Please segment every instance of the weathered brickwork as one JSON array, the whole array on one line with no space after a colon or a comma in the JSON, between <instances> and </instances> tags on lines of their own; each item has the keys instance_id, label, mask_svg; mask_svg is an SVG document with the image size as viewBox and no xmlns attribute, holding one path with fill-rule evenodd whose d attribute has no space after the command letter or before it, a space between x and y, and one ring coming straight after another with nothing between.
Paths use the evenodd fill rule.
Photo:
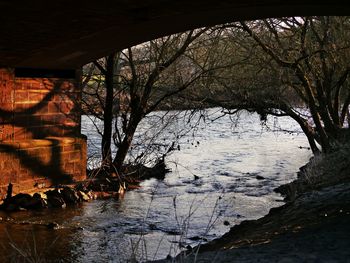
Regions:
<instances>
[{"instance_id":1,"label":"weathered brickwork","mask_svg":"<svg viewBox=\"0 0 350 263\"><path fill-rule=\"evenodd\" d=\"M80 90L75 80L49 79L15 78L13 71L8 69L0 69L0 199L5 194L5 189L10 182L14 185L14 192L76 180L81 180L85 177L86 141L80 134L80 114L79 110Z\"/></svg>"},{"instance_id":2,"label":"weathered brickwork","mask_svg":"<svg viewBox=\"0 0 350 263\"><path fill-rule=\"evenodd\" d=\"M43 138L49 136L75 136L80 134L80 118L79 109L80 91L72 80L15 78L13 72L9 70L0 69L0 86L1 98L0 105L1 115L0 139L3 141Z\"/></svg>"}]
</instances>

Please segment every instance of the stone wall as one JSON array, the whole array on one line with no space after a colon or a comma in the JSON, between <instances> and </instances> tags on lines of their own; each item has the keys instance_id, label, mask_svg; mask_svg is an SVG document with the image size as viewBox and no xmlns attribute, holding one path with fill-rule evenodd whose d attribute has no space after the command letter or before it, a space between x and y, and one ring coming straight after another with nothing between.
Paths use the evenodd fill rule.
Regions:
<instances>
[{"instance_id":1,"label":"stone wall","mask_svg":"<svg viewBox=\"0 0 350 263\"><path fill-rule=\"evenodd\" d=\"M29 190L84 179L86 172L86 140L80 133L80 112L79 103L81 94L77 79L37 78L16 78L12 69L0 69L0 199L5 195L7 186L11 182L14 186L14 192Z\"/></svg>"}]
</instances>

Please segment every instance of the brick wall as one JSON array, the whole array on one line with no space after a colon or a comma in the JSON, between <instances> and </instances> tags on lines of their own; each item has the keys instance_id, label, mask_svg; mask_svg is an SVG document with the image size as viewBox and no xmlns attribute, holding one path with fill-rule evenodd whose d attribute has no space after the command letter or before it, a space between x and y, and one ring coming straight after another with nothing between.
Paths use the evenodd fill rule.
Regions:
<instances>
[{"instance_id":1,"label":"brick wall","mask_svg":"<svg viewBox=\"0 0 350 263\"><path fill-rule=\"evenodd\" d=\"M0 198L3 197L4 191L9 182L13 183L15 192L54 184L63 183L73 180L80 180L85 177L86 161L86 140L80 134L80 117L79 104L81 94L77 80L71 79L51 79L15 78L13 70L5 69L0 69Z\"/></svg>"}]
</instances>

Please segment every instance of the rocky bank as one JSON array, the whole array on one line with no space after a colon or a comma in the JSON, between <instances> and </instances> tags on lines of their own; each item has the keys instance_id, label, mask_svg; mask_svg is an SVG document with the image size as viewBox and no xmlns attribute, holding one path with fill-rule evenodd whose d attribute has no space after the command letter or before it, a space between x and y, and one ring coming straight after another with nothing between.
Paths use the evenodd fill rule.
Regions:
<instances>
[{"instance_id":1,"label":"rocky bank","mask_svg":"<svg viewBox=\"0 0 350 263\"><path fill-rule=\"evenodd\" d=\"M191 250L186 251L174 258L170 258L156 262L349 262L350 256L350 147L346 146L333 153L326 156L315 157L305 166L301 168L298 174L298 179L275 190L285 196L286 203L280 207L271 209L268 215L257 220L245 221L239 225L232 227L230 231L220 238L199 246Z\"/></svg>"}]
</instances>

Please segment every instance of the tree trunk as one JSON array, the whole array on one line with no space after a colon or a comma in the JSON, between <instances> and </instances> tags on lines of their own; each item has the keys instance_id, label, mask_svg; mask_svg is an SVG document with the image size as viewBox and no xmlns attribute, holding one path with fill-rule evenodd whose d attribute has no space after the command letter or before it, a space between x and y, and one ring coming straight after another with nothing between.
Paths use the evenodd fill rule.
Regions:
<instances>
[{"instance_id":1,"label":"tree trunk","mask_svg":"<svg viewBox=\"0 0 350 263\"><path fill-rule=\"evenodd\" d=\"M303 131L307 138L311 149L314 155L320 154L320 151L316 144L315 139L311 131L310 132L310 128L307 124L304 124L300 125Z\"/></svg>"},{"instance_id":2,"label":"tree trunk","mask_svg":"<svg viewBox=\"0 0 350 263\"><path fill-rule=\"evenodd\" d=\"M133 113L133 112L130 114L135 116L130 116L130 121L125 133L125 136L122 141L119 145L116 155L113 161L113 165L119 174L126 157L130 147L136 130L138 125L142 118L142 117L140 113Z\"/></svg>"},{"instance_id":3,"label":"tree trunk","mask_svg":"<svg viewBox=\"0 0 350 263\"><path fill-rule=\"evenodd\" d=\"M296 75L302 83L302 84L307 95L308 101L308 107L310 110L311 115L316 127L315 128L320 139L319 143L321 144L323 153L324 152L329 152L331 149L329 139L325 130L321 122L318 106L317 108L316 104L316 100L310 81L305 75L300 65L295 66L295 70Z\"/></svg>"},{"instance_id":4,"label":"tree trunk","mask_svg":"<svg viewBox=\"0 0 350 263\"><path fill-rule=\"evenodd\" d=\"M112 131L113 113L113 81L114 73L115 59L115 55L111 53L106 59L106 64L105 85L106 93L104 109L103 117L104 119L104 125L102 139L102 152L103 164L109 165L112 163L111 144Z\"/></svg>"},{"instance_id":5,"label":"tree trunk","mask_svg":"<svg viewBox=\"0 0 350 263\"><path fill-rule=\"evenodd\" d=\"M315 140L314 133L312 130L312 129L304 119L300 117L292 111L290 110L285 110L288 115L297 122L303 131L307 138L311 149L314 155L320 154L320 150L317 146Z\"/></svg>"}]
</instances>

